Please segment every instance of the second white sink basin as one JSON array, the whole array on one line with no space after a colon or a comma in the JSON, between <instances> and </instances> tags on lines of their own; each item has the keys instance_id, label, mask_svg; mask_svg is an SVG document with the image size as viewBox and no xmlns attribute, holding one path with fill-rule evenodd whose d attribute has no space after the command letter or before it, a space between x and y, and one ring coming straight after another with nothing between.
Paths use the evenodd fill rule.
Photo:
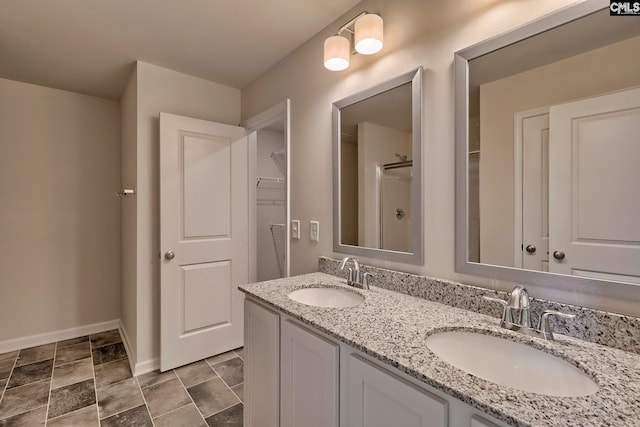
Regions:
<instances>
[{"instance_id":1,"label":"second white sink basin","mask_svg":"<svg viewBox=\"0 0 640 427\"><path fill-rule=\"evenodd\" d=\"M485 334L461 331L440 332L427 337L426 343L429 349L446 362L464 371L502 386L511 387L522 391L560 397L577 397L590 395L598 391L598 385L585 373L561 358L552 355L520 343Z\"/></svg>"},{"instance_id":2,"label":"second white sink basin","mask_svg":"<svg viewBox=\"0 0 640 427\"><path fill-rule=\"evenodd\" d=\"M325 307L340 308L353 306L361 304L365 300L364 296L352 291L339 288L325 287L310 287L296 290L288 294L289 298L295 301L303 304L321 307Z\"/></svg>"}]
</instances>

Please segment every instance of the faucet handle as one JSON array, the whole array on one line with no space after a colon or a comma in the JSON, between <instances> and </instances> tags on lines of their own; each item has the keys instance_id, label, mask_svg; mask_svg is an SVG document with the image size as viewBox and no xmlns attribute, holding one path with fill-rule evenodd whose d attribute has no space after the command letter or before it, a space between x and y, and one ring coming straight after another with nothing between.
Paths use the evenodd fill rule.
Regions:
<instances>
[{"instance_id":1,"label":"faucet handle","mask_svg":"<svg viewBox=\"0 0 640 427\"><path fill-rule=\"evenodd\" d=\"M502 322L504 323L507 319L509 306L507 301L498 298L486 296L482 296L483 298L484 299L488 301L495 302L503 306Z\"/></svg>"},{"instance_id":2,"label":"faucet handle","mask_svg":"<svg viewBox=\"0 0 640 427\"><path fill-rule=\"evenodd\" d=\"M565 318L571 319L576 317L576 315L553 310L544 310L541 315L538 324L538 329L542 334L545 339L550 340L554 340L553 334L550 327L549 320L549 316L554 315Z\"/></svg>"},{"instance_id":3,"label":"faucet handle","mask_svg":"<svg viewBox=\"0 0 640 427\"><path fill-rule=\"evenodd\" d=\"M373 273L369 272L365 272L362 276L362 289L367 290L371 289L368 283L368 279L369 277L373 277L377 276Z\"/></svg>"}]
</instances>

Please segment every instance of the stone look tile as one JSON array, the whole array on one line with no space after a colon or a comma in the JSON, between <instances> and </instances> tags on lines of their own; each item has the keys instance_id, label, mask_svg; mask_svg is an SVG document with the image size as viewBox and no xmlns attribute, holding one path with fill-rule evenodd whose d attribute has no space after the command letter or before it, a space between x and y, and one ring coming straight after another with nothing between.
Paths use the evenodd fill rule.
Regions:
<instances>
[{"instance_id":1,"label":"stone look tile","mask_svg":"<svg viewBox=\"0 0 640 427\"><path fill-rule=\"evenodd\" d=\"M155 427L208 427L194 404L190 404L162 416L153 419Z\"/></svg>"},{"instance_id":2,"label":"stone look tile","mask_svg":"<svg viewBox=\"0 0 640 427\"><path fill-rule=\"evenodd\" d=\"M39 408L22 414L20 414L0 421L0 427L22 427L45 426L46 409L46 405Z\"/></svg>"},{"instance_id":3,"label":"stone look tile","mask_svg":"<svg viewBox=\"0 0 640 427\"><path fill-rule=\"evenodd\" d=\"M92 335L90 337L92 348L96 348L111 344L122 342L122 340L118 330L113 330L101 333Z\"/></svg>"},{"instance_id":4,"label":"stone look tile","mask_svg":"<svg viewBox=\"0 0 640 427\"><path fill-rule=\"evenodd\" d=\"M240 384L231 388L232 390L238 397L241 401L244 401L243 393L243 389L244 383Z\"/></svg>"},{"instance_id":5,"label":"stone look tile","mask_svg":"<svg viewBox=\"0 0 640 427\"><path fill-rule=\"evenodd\" d=\"M218 376L207 362L203 361L199 361L179 368L174 370L186 388L209 380Z\"/></svg>"},{"instance_id":6,"label":"stone look tile","mask_svg":"<svg viewBox=\"0 0 640 427\"><path fill-rule=\"evenodd\" d=\"M94 379L90 379L85 381L73 384L53 390L51 392L49 404L48 418L51 419L96 403Z\"/></svg>"},{"instance_id":7,"label":"stone look tile","mask_svg":"<svg viewBox=\"0 0 640 427\"><path fill-rule=\"evenodd\" d=\"M120 427L124 426L147 427L154 427L146 407L141 405L105 419L101 419L101 427Z\"/></svg>"},{"instance_id":8,"label":"stone look tile","mask_svg":"<svg viewBox=\"0 0 640 427\"><path fill-rule=\"evenodd\" d=\"M125 358L117 361L105 363L100 365L95 366L96 387L100 388L104 386L122 381L122 380L132 378L132 375L130 367L129 360Z\"/></svg>"},{"instance_id":9,"label":"stone look tile","mask_svg":"<svg viewBox=\"0 0 640 427\"><path fill-rule=\"evenodd\" d=\"M6 418L11 416L29 411L46 405L49 395L50 381L46 380L8 390L7 389L0 403L0 419Z\"/></svg>"},{"instance_id":10,"label":"stone look tile","mask_svg":"<svg viewBox=\"0 0 640 427\"><path fill-rule=\"evenodd\" d=\"M55 353L56 345L55 343L20 350L16 364L16 366L20 366L40 361L49 359L53 359Z\"/></svg>"},{"instance_id":11,"label":"stone look tile","mask_svg":"<svg viewBox=\"0 0 640 427\"><path fill-rule=\"evenodd\" d=\"M231 387L239 384L243 382L243 361L238 357L213 365L214 370L216 371L225 382L225 383Z\"/></svg>"},{"instance_id":12,"label":"stone look tile","mask_svg":"<svg viewBox=\"0 0 640 427\"><path fill-rule=\"evenodd\" d=\"M13 352L9 352L0 354L0 361L15 360L19 352L17 351L11 351Z\"/></svg>"},{"instance_id":13,"label":"stone look tile","mask_svg":"<svg viewBox=\"0 0 640 427\"><path fill-rule=\"evenodd\" d=\"M210 427L243 427L243 404L238 404L233 406L207 418L206 421Z\"/></svg>"},{"instance_id":14,"label":"stone look tile","mask_svg":"<svg viewBox=\"0 0 640 427\"><path fill-rule=\"evenodd\" d=\"M81 337L75 338L57 342L57 349L58 351L62 348L81 343L89 341L89 335Z\"/></svg>"},{"instance_id":15,"label":"stone look tile","mask_svg":"<svg viewBox=\"0 0 640 427\"><path fill-rule=\"evenodd\" d=\"M206 359L206 362L210 364L212 366L218 363L237 357L236 353L233 351L228 351L230 352L223 353Z\"/></svg>"},{"instance_id":16,"label":"stone look tile","mask_svg":"<svg viewBox=\"0 0 640 427\"><path fill-rule=\"evenodd\" d=\"M90 345L88 341L86 341L59 349L56 352L55 362L56 366L85 358L90 357L91 353L90 349Z\"/></svg>"},{"instance_id":17,"label":"stone look tile","mask_svg":"<svg viewBox=\"0 0 640 427\"><path fill-rule=\"evenodd\" d=\"M8 389L24 385L51 378L53 363L53 359L52 359L15 367L7 385Z\"/></svg>"},{"instance_id":18,"label":"stone look tile","mask_svg":"<svg viewBox=\"0 0 640 427\"><path fill-rule=\"evenodd\" d=\"M127 357L125 349L123 343L115 343L93 349L92 353L93 357L93 361L94 365L98 365L104 363L119 360Z\"/></svg>"},{"instance_id":19,"label":"stone look tile","mask_svg":"<svg viewBox=\"0 0 640 427\"><path fill-rule=\"evenodd\" d=\"M96 405L95 404L55 418L48 420L47 425L49 427L99 427L99 422Z\"/></svg>"},{"instance_id":20,"label":"stone look tile","mask_svg":"<svg viewBox=\"0 0 640 427\"><path fill-rule=\"evenodd\" d=\"M8 379L12 369L13 369L15 361L15 359L8 359L10 360L0 361L0 379Z\"/></svg>"},{"instance_id":21,"label":"stone look tile","mask_svg":"<svg viewBox=\"0 0 640 427\"><path fill-rule=\"evenodd\" d=\"M207 417L233 405L240 402L238 399L224 383L220 378L216 378L209 381L190 387L188 391L196 405L204 417Z\"/></svg>"},{"instance_id":22,"label":"stone look tile","mask_svg":"<svg viewBox=\"0 0 640 427\"><path fill-rule=\"evenodd\" d=\"M118 383L99 388L97 391L99 414L100 419L106 418L118 413L135 407L144 404L142 394L135 379L133 378Z\"/></svg>"},{"instance_id":23,"label":"stone look tile","mask_svg":"<svg viewBox=\"0 0 640 427\"><path fill-rule=\"evenodd\" d=\"M150 372L137 377L139 383L141 388L142 388L172 379L172 378L176 378L176 374L172 370L170 371L162 372L158 371Z\"/></svg>"},{"instance_id":24,"label":"stone look tile","mask_svg":"<svg viewBox=\"0 0 640 427\"><path fill-rule=\"evenodd\" d=\"M93 378L93 366L90 358L84 359L58 366L54 368L51 388L55 389L72 384Z\"/></svg>"},{"instance_id":25,"label":"stone look tile","mask_svg":"<svg viewBox=\"0 0 640 427\"><path fill-rule=\"evenodd\" d=\"M150 414L154 418L191 403L191 400L179 380L177 378L164 382L142 389Z\"/></svg>"}]
</instances>

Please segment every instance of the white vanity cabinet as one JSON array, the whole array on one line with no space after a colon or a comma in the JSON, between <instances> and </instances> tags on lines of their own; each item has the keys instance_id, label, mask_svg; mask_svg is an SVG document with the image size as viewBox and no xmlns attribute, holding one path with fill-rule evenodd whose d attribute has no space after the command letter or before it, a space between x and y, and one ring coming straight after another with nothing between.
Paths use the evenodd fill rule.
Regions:
<instances>
[{"instance_id":1,"label":"white vanity cabinet","mask_svg":"<svg viewBox=\"0 0 640 427\"><path fill-rule=\"evenodd\" d=\"M391 426L414 427L506 427L507 425L458 400L403 373L285 315L274 311L246 297L245 302L245 395L244 427L387 427Z\"/></svg>"},{"instance_id":2,"label":"white vanity cabinet","mask_svg":"<svg viewBox=\"0 0 640 427\"><path fill-rule=\"evenodd\" d=\"M281 415L281 427L339 427L339 345L322 337L307 329L287 319L281 319Z\"/></svg>"},{"instance_id":3,"label":"white vanity cabinet","mask_svg":"<svg viewBox=\"0 0 640 427\"><path fill-rule=\"evenodd\" d=\"M352 354L347 357L346 376L346 396L342 399L346 406L346 425L350 426L383 427L395 426L412 427L447 427L447 401L421 389L416 386L380 369L357 355Z\"/></svg>"}]
</instances>

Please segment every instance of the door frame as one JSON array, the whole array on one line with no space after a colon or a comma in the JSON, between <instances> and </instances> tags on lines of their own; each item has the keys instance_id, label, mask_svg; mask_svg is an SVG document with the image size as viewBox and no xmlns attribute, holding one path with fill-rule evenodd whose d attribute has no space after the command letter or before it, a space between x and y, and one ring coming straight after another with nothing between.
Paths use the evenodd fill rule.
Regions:
<instances>
[{"instance_id":1,"label":"door frame","mask_svg":"<svg viewBox=\"0 0 640 427\"><path fill-rule=\"evenodd\" d=\"M287 99L244 121L241 125L247 130L248 146L248 162L249 204L248 212L249 224L249 243L248 247L249 261L249 282L255 282L257 278L257 254L256 227L257 213L256 200L257 196L255 183L257 179L256 169L257 165L256 151L257 143L257 131L263 129L280 120L284 120L284 131L286 162L285 191L285 250L284 277L290 277L290 191L291 187L290 178L291 163L290 158L290 98Z\"/></svg>"},{"instance_id":2,"label":"door frame","mask_svg":"<svg viewBox=\"0 0 640 427\"><path fill-rule=\"evenodd\" d=\"M514 210L514 268L522 268L522 260L523 254L522 250L523 240L523 173L523 142L523 127L522 123L526 119L547 114L548 116L550 107L545 106L518 112L514 114Z\"/></svg>"}]
</instances>

